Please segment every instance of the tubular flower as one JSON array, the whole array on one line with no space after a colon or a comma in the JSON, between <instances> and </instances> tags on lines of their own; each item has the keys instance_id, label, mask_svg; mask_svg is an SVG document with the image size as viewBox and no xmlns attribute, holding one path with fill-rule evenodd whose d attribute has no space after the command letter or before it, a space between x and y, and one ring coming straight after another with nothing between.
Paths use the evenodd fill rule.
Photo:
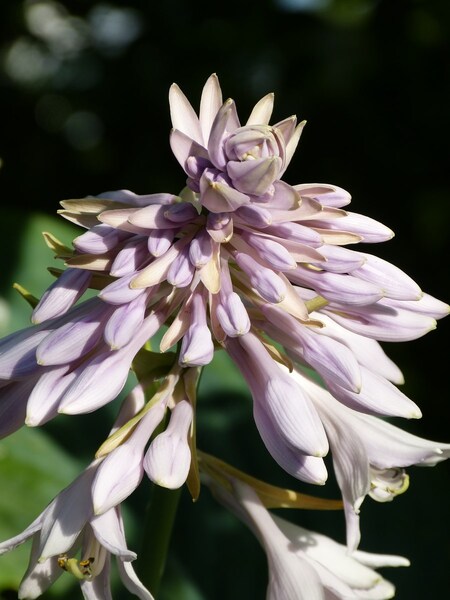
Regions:
<instances>
[{"instance_id":1,"label":"tubular flower","mask_svg":"<svg viewBox=\"0 0 450 600\"><path fill-rule=\"evenodd\" d=\"M302 480L323 484L327 476L322 460L329 446L321 415L298 383L279 371L276 362L292 368L292 361L316 371L336 400L361 413L418 418L421 410L395 386L403 381L401 372L386 356L377 341L403 341L417 338L434 328L438 319L448 314L448 306L421 291L417 284L399 269L374 255L342 246L386 241L394 235L390 229L371 218L344 210L352 197L340 187L318 183L291 185L281 179L295 151L305 124L292 116L270 126L274 95L262 97L242 126L233 100L223 101L217 77L213 74L204 85L198 116L177 85L171 87L169 99L173 129L169 141L174 154L187 176L186 187L179 196L168 193L138 195L125 189L83 199L62 201L61 215L88 230L73 241L74 251L50 240L58 256L66 258L67 267L40 300L33 313L33 327L6 338L0 348L0 405L4 415L1 434L9 434L24 422L35 426L61 412L71 414L93 411L113 399L121 390L137 352L165 323L168 327L159 346L163 353L180 342L177 357L180 367L202 367L211 361L215 348L223 346L240 368L252 391L255 422L269 451L284 469ZM95 299L75 304L89 286L99 291ZM280 342L285 351L278 351L270 341Z\"/></svg>"},{"instance_id":2,"label":"tubular flower","mask_svg":"<svg viewBox=\"0 0 450 600\"><path fill-rule=\"evenodd\" d=\"M111 555L116 556L118 569L122 582L128 590L142 600L152 600L153 596L149 593L138 579L130 562L136 558L136 554L128 549L126 544L120 507L115 507L98 516L94 516L90 489L98 464L94 463L67 488L60 493L34 522L19 535L0 544L0 554L10 551L30 538L33 542L29 565L20 585L18 595L20 599L35 599L45 592L64 571L71 573L79 582L84 597L88 600L103 600L111 597L110 582L110 569Z\"/></svg>"},{"instance_id":3,"label":"tubular flower","mask_svg":"<svg viewBox=\"0 0 450 600\"><path fill-rule=\"evenodd\" d=\"M269 581L266 600L324 600L329 598L334 600L363 599L386 600L393 597L395 592L394 586L379 575L373 568L391 566L409 566L409 560L399 556L372 554L358 551L348 555L344 546L323 535L305 529L269 513L254 490L245 484L234 480L232 484L232 493L214 483L210 484L215 497L248 526L259 540L266 553L269 567Z\"/></svg>"},{"instance_id":4,"label":"tubular flower","mask_svg":"<svg viewBox=\"0 0 450 600\"><path fill-rule=\"evenodd\" d=\"M361 505L367 494L378 502L390 501L407 489L409 481L403 467L414 466L433 466L450 457L450 444L427 440L411 434L374 416L365 414L342 405L328 392L299 371L295 370L288 375L297 382L317 409L325 429L330 445L336 478L342 494L347 524L347 543L350 551L355 550L360 541L359 515Z\"/></svg>"}]
</instances>

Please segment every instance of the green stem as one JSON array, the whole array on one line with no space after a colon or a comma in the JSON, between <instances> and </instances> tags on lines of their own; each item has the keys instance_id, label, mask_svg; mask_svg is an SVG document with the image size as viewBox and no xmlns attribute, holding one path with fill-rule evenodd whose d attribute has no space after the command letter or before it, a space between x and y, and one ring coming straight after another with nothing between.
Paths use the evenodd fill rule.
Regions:
<instances>
[{"instance_id":1,"label":"green stem","mask_svg":"<svg viewBox=\"0 0 450 600\"><path fill-rule=\"evenodd\" d=\"M148 506L144 531L142 548L138 558L139 567L138 571L141 581L150 591L156 597L158 593L165 567L170 540L182 488L170 490L154 484Z\"/></svg>"}]
</instances>

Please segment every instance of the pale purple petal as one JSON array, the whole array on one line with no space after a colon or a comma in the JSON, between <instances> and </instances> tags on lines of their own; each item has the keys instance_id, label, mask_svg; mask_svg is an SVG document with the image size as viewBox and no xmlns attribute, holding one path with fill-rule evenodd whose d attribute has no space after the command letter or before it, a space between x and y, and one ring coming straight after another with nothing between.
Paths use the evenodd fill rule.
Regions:
<instances>
[{"instance_id":1,"label":"pale purple petal","mask_svg":"<svg viewBox=\"0 0 450 600\"><path fill-rule=\"evenodd\" d=\"M176 405L172 411L169 424L166 429L153 440L144 458L144 467L148 477L158 485L171 489L178 489L185 481L189 472L191 461L191 454L188 442L188 433L191 426L193 415L192 407L187 401L183 400Z\"/></svg>"},{"instance_id":2,"label":"pale purple petal","mask_svg":"<svg viewBox=\"0 0 450 600\"><path fill-rule=\"evenodd\" d=\"M190 157L199 160L205 161L208 166L212 166L208 159L208 154L206 149L201 144L196 142L188 135L177 129L172 129L170 136L170 145L174 155L182 167L187 173L191 174L193 169L189 167L189 161Z\"/></svg>"},{"instance_id":3,"label":"pale purple petal","mask_svg":"<svg viewBox=\"0 0 450 600\"><path fill-rule=\"evenodd\" d=\"M124 585L129 592L136 596L141 600L154 600L154 598L141 582L135 572L131 563L118 560L117 562L117 566L121 580Z\"/></svg>"},{"instance_id":4,"label":"pale purple petal","mask_svg":"<svg viewBox=\"0 0 450 600\"><path fill-rule=\"evenodd\" d=\"M378 342L370 338L354 333L335 322L325 314L317 312L313 312L309 315L314 319L320 320L325 326L321 329L317 329L317 334L322 335L327 335L344 344L353 352L359 363L376 373L396 384L404 384L404 379L403 374L395 363L387 356Z\"/></svg>"},{"instance_id":5,"label":"pale purple petal","mask_svg":"<svg viewBox=\"0 0 450 600\"><path fill-rule=\"evenodd\" d=\"M355 272L355 270L362 266L365 262L365 255L362 253L353 251L339 246L324 245L320 248L320 252L326 259L326 261L317 263L317 266L329 272L338 273L350 273L358 275L359 271ZM372 282L378 284L377 280Z\"/></svg>"},{"instance_id":6,"label":"pale purple petal","mask_svg":"<svg viewBox=\"0 0 450 600\"><path fill-rule=\"evenodd\" d=\"M220 173L212 169L206 169L203 173L200 180L200 189L201 195L200 199L203 206L213 213L232 212L241 206L251 203L249 196L233 188Z\"/></svg>"},{"instance_id":7,"label":"pale purple petal","mask_svg":"<svg viewBox=\"0 0 450 600\"><path fill-rule=\"evenodd\" d=\"M417 284L407 275L397 267L378 257L361 252L361 256L365 258L365 263L353 272L355 276L375 284L383 289L385 296L399 300L420 300L423 294Z\"/></svg>"},{"instance_id":8,"label":"pale purple petal","mask_svg":"<svg viewBox=\"0 0 450 600\"><path fill-rule=\"evenodd\" d=\"M126 244L123 248L116 256L109 270L110 275L117 277L121 277L133 273L143 266L143 264L148 257L147 244L147 239L141 236L137 236ZM159 233L159 229L154 231Z\"/></svg>"},{"instance_id":9,"label":"pale purple petal","mask_svg":"<svg viewBox=\"0 0 450 600\"><path fill-rule=\"evenodd\" d=\"M33 538L33 543L27 570L20 584L18 591L18 600L32 600L42 595L60 576L63 572L59 566L55 558L48 559L43 562L38 562L39 556L39 538L36 534Z\"/></svg>"},{"instance_id":10,"label":"pale purple petal","mask_svg":"<svg viewBox=\"0 0 450 600\"><path fill-rule=\"evenodd\" d=\"M91 272L81 269L67 268L59 277L44 293L32 314L32 323L39 323L64 314L71 308L87 289L89 285L91 277Z\"/></svg>"},{"instance_id":11,"label":"pale purple petal","mask_svg":"<svg viewBox=\"0 0 450 600\"><path fill-rule=\"evenodd\" d=\"M348 212L345 217L338 219L321 219L308 221L311 227L325 228L332 230L342 230L359 235L364 243L377 243L387 241L394 237L394 232L383 224L367 216L355 213Z\"/></svg>"},{"instance_id":12,"label":"pale purple petal","mask_svg":"<svg viewBox=\"0 0 450 600\"><path fill-rule=\"evenodd\" d=\"M222 105L222 94L217 75L213 73L208 79L203 89L201 97L199 116L199 119L204 141L207 145L212 125L216 116Z\"/></svg>"},{"instance_id":13,"label":"pale purple petal","mask_svg":"<svg viewBox=\"0 0 450 600\"><path fill-rule=\"evenodd\" d=\"M114 350L122 348L131 341L141 327L144 320L147 300L147 294L142 294L130 303L122 305L115 309L113 313L107 322L103 333L105 342Z\"/></svg>"},{"instance_id":14,"label":"pale purple petal","mask_svg":"<svg viewBox=\"0 0 450 600\"><path fill-rule=\"evenodd\" d=\"M185 247L173 261L168 270L166 276L168 283L176 287L187 287L191 282L195 272L195 268L189 258L189 247Z\"/></svg>"},{"instance_id":15,"label":"pale purple petal","mask_svg":"<svg viewBox=\"0 0 450 600\"><path fill-rule=\"evenodd\" d=\"M90 521L91 526L97 539L108 551L124 560L128 561L135 560L138 555L128 549L122 527L119 519L118 510L120 510L116 507L110 509L102 514L94 516Z\"/></svg>"},{"instance_id":16,"label":"pale purple petal","mask_svg":"<svg viewBox=\"0 0 450 600\"><path fill-rule=\"evenodd\" d=\"M218 169L224 169L227 162L224 151L223 144L228 135L240 127L235 104L233 100L229 99L224 102L217 114L212 125L208 142L208 153L211 160Z\"/></svg>"},{"instance_id":17,"label":"pale purple petal","mask_svg":"<svg viewBox=\"0 0 450 600\"><path fill-rule=\"evenodd\" d=\"M260 264L250 256L242 252L235 252L233 255L237 263L248 276L251 284L266 301L273 303L279 303L285 298L286 292L286 286L280 277L272 270Z\"/></svg>"},{"instance_id":18,"label":"pale purple petal","mask_svg":"<svg viewBox=\"0 0 450 600\"><path fill-rule=\"evenodd\" d=\"M169 91L169 96L170 112L173 128L179 130L200 144L203 144L203 138L198 117L197 116L190 103L177 84L172 84Z\"/></svg>"},{"instance_id":19,"label":"pale purple petal","mask_svg":"<svg viewBox=\"0 0 450 600\"><path fill-rule=\"evenodd\" d=\"M119 230L102 223L93 227L85 233L73 240L74 247L80 252L94 254L103 254L114 248L123 240L130 236L130 233Z\"/></svg>"},{"instance_id":20,"label":"pale purple petal","mask_svg":"<svg viewBox=\"0 0 450 600\"><path fill-rule=\"evenodd\" d=\"M234 337L246 334L250 330L251 324L248 313L241 299L237 293L233 292L228 295L224 295L220 302L216 308L216 314L221 326L226 334L229 336Z\"/></svg>"},{"instance_id":21,"label":"pale purple petal","mask_svg":"<svg viewBox=\"0 0 450 600\"><path fill-rule=\"evenodd\" d=\"M264 194L277 177L281 167L282 161L280 157L275 156L270 157L244 161L240 162L236 161L229 161L227 165L227 172L236 188L242 193L257 196Z\"/></svg>"},{"instance_id":22,"label":"pale purple petal","mask_svg":"<svg viewBox=\"0 0 450 600\"><path fill-rule=\"evenodd\" d=\"M154 257L158 257L164 255L169 249L173 241L174 235L174 229L156 229L151 231L148 237L148 250Z\"/></svg>"},{"instance_id":23,"label":"pale purple petal","mask_svg":"<svg viewBox=\"0 0 450 600\"><path fill-rule=\"evenodd\" d=\"M341 306L337 303L323 310L328 316L342 326L357 334L383 341L399 342L417 339L436 328L436 322L434 318L398 308L388 305L388 299L383 299L373 305L361 307L353 306Z\"/></svg>"},{"instance_id":24,"label":"pale purple petal","mask_svg":"<svg viewBox=\"0 0 450 600\"><path fill-rule=\"evenodd\" d=\"M29 378L21 382L14 382L0 389L0 439L12 434L23 426L25 420L27 403L29 396L36 382L36 378Z\"/></svg>"},{"instance_id":25,"label":"pale purple petal","mask_svg":"<svg viewBox=\"0 0 450 600\"><path fill-rule=\"evenodd\" d=\"M97 465L93 464L82 473L73 483L57 496L43 514L39 551L40 560L68 552L75 542L83 528L92 515L92 505L89 492Z\"/></svg>"},{"instance_id":26,"label":"pale purple petal","mask_svg":"<svg viewBox=\"0 0 450 600\"><path fill-rule=\"evenodd\" d=\"M299 191L302 196L306 196L312 198L325 206L340 208L350 203L351 199L351 195L344 189L334 185L324 184L301 184L294 186L297 191Z\"/></svg>"},{"instance_id":27,"label":"pale purple petal","mask_svg":"<svg viewBox=\"0 0 450 600\"><path fill-rule=\"evenodd\" d=\"M50 420L58 414L59 403L62 396L69 386L76 379L76 373L69 371L68 365L62 365L64 366L47 369L35 384L29 396L26 408L26 424L31 427L39 426Z\"/></svg>"},{"instance_id":28,"label":"pale purple petal","mask_svg":"<svg viewBox=\"0 0 450 600\"><path fill-rule=\"evenodd\" d=\"M290 280L294 283L311 287L319 294L323 296L330 301L339 303L341 302L351 306L364 306L378 302L383 296L383 290L379 287L371 283L363 281L351 275L340 274L323 271L316 271L300 266L295 270L289 271L287 275Z\"/></svg>"},{"instance_id":29,"label":"pale purple petal","mask_svg":"<svg viewBox=\"0 0 450 600\"><path fill-rule=\"evenodd\" d=\"M14 333L6 339L2 345L0 357L0 378L5 380L16 379L33 374L39 370L39 366L36 359L36 349L43 339L48 335L48 331L44 330L38 330L34 328L30 328L27 335L22 335L21 331L15 338Z\"/></svg>"},{"instance_id":30,"label":"pale purple petal","mask_svg":"<svg viewBox=\"0 0 450 600\"><path fill-rule=\"evenodd\" d=\"M189 258L191 262L196 268L200 268L209 262L212 257L212 242L211 238L205 230L201 230L195 237L190 244L189 249Z\"/></svg>"},{"instance_id":31,"label":"pale purple petal","mask_svg":"<svg viewBox=\"0 0 450 600\"><path fill-rule=\"evenodd\" d=\"M148 440L163 418L165 410L165 403L160 402L149 410L140 422L133 433L123 444L112 451L100 465L92 486L92 499L95 514L99 515L118 505L130 495L138 486L144 473L143 464L144 449Z\"/></svg>"},{"instance_id":32,"label":"pale purple petal","mask_svg":"<svg viewBox=\"0 0 450 600\"><path fill-rule=\"evenodd\" d=\"M67 364L78 359L84 355L86 355L96 346L102 335L102 321L107 319L111 312L110 308L106 305L100 305L90 313L77 319L75 318L55 330L46 336L39 344L36 350L36 358L38 363L43 366L60 365Z\"/></svg>"},{"instance_id":33,"label":"pale purple petal","mask_svg":"<svg viewBox=\"0 0 450 600\"><path fill-rule=\"evenodd\" d=\"M268 125L270 118L272 114L274 102L274 93L269 93L259 100L254 107L247 121L246 125Z\"/></svg>"},{"instance_id":34,"label":"pale purple petal","mask_svg":"<svg viewBox=\"0 0 450 600\"><path fill-rule=\"evenodd\" d=\"M296 268L297 264L287 249L283 245L264 236L244 232L241 237L252 247L258 251L260 258L270 265L273 269L283 271L288 271Z\"/></svg>"},{"instance_id":35,"label":"pale purple petal","mask_svg":"<svg viewBox=\"0 0 450 600\"><path fill-rule=\"evenodd\" d=\"M417 405L391 383L382 377L361 366L361 371L362 381L361 390L358 394L343 388L337 384L328 380L327 385L333 395L348 407L365 412L389 416L397 416L405 418L421 418L421 411Z\"/></svg>"},{"instance_id":36,"label":"pale purple petal","mask_svg":"<svg viewBox=\"0 0 450 600\"><path fill-rule=\"evenodd\" d=\"M118 279L104 288L99 294L99 298L110 304L118 305L119 304L124 304L132 301L142 294L146 290L143 288L131 288L130 285L131 281L136 277L136 273L132 273Z\"/></svg>"},{"instance_id":37,"label":"pale purple petal","mask_svg":"<svg viewBox=\"0 0 450 600\"><path fill-rule=\"evenodd\" d=\"M179 364L184 367L191 366L202 366L210 363L214 354L214 346L210 330L206 325L197 325L195 324L189 327L183 338L179 358Z\"/></svg>"}]
</instances>

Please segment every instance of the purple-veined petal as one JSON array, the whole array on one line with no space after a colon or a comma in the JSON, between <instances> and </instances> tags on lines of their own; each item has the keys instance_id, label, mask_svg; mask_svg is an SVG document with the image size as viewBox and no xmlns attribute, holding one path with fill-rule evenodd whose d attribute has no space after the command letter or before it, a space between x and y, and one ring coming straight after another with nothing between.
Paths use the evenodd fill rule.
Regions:
<instances>
[{"instance_id":1,"label":"purple-veined petal","mask_svg":"<svg viewBox=\"0 0 450 600\"><path fill-rule=\"evenodd\" d=\"M391 383L382 377L361 366L362 383L360 392L357 394L343 388L334 382L328 380L327 385L333 395L344 404L349 407L360 411L389 416L397 416L405 418L420 418L422 414L418 406Z\"/></svg>"},{"instance_id":2,"label":"purple-veined petal","mask_svg":"<svg viewBox=\"0 0 450 600\"><path fill-rule=\"evenodd\" d=\"M312 246L314 248L321 246L323 242L320 235L314 230L299 223L288 222L287 222L269 226L265 233L275 236L275 237L300 243Z\"/></svg>"},{"instance_id":3,"label":"purple-veined petal","mask_svg":"<svg viewBox=\"0 0 450 600\"><path fill-rule=\"evenodd\" d=\"M419 300L423 295L418 285L407 275L397 267L378 257L364 253L360 253L365 259L364 264L352 272L355 276L375 284L383 289L385 296L399 300Z\"/></svg>"},{"instance_id":4,"label":"purple-veined petal","mask_svg":"<svg viewBox=\"0 0 450 600\"><path fill-rule=\"evenodd\" d=\"M240 127L235 104L233 100L227 99L223 104L216 116L212 125L208 142L208 152L210 159L217 168L222 170L225 169L227 161L224 150L224 142L228 135Z\"/></svg>"},{"instance_id":5,"label":"purple-veined petal","mask_svg":"<svg viewBox=\"0 0 450 600\"><path fill-rule=\"evenodd\" d=\"M195 272L195 268L189 258L189 247L184 247L178 255L174 259L167 272L166 278L168 283L176 287L187 287L191 282Z\"/></svg>"},{"instance_id":6,"label":"purple-veined petal","mask_svg":"<svg viewBox=\"0 0 450 600\"><path fill-rule=\"evenodd\" d=\"M67 268L60 276L44 293L32 314L32 323L39 323L64 314L71 308L87 289L89 285L91 277L91 273L87 270L72 268Z\"/></svg>"},{"instance_id":7,"label":"purple-veined petal","mask_svg":"<svg viewBox=\"0 0 450 600\"><path fill-rule=\"evenodd\" d=\"M439 300L427 294L423 294L421 298L415 301L410 301L406 300L400 301L391 298L387 298L383 301L385 305L394 309L397 309L401 312L408 311L422 317L431 317L434 319L440 319L448 315L450 311L450 306L446 303Z\"/></svg>"},{"instance_id":8,"label":"purple-veined petal","mask_svg":"<svg viewBox=\"0 0 450 600\"><path fill-rule=\"evenodd\" d=\"M32 600L40 596L59 578L62 573L62 569L58 565L56 558L48 559L43 562L38 562L39 556L39 539L36 534L33 538L33 543L28 568L20 584L17 596L19 600Z\"/></svg>"},{"instance_id":9,"label":"purple-veined petal","mask_svg":"<svg viewBox=\"0 0 450 600\"><path fill-rule=\"evenodd\" d=\"M73 245L79 252L93 254L102 254L114 248L123 240L130 236L129 233L114 228L102 223L93 227L85 233L73 240Z\"/></svg>"},{"instance_id":10,"label":"purple-veined petal","mask_svg":"<svg viewBox=\"0 0 450 600\"><path fill-rule=\"evenodd\" d=\"M92 313L78 319L74 319L59 327L45 337L39 344L36 350L36 359L39 364L44 366L61 365L70 363L89 353L96 345L101 338L102 332L103 321L107 319L111 311L107 305L100 306L93 308Z\"/></svg>"},{"instance_id":11,"label":"purple-veined petal","mask_svg":"<svg viewBox=\"0 0 450 600\"><path fill-rule=\"evenodd\" d=\"M156 229L151 231L148 237L148 251L155 257L161 256L167 252L171 246L174 236L174 229Z\"/></svg>"},{"instance_id":12,"label":"purple-veined petal","mask_svg":"<svg viewBox=\"0 0 450 600\"><path fill-rule=\"evenodd\" d=\"M392 341L397 342L415 340L436 328L436 322L434 318L422 314L418 314L399 308L390 305L389 299L384 299L370 306L341 306L337 303L323 310L329 317L345 328L357 334L383 341Z\"/></svg>"},{"instance_id":13,"label":"purple-veined petal","mask_svg":"<svg viewBox=\"0 0 450 600\"><path fill-rule=\"evenodd\" d=\"M43 339L48 335L48 331L30 328L28 334L23 336L21 331L15 338L13 334L6 339L2 345L0 357L0 379L7 380L14 379L18 379L32 374L40 369L36 359L36 349Z\"/></svg>"},{"instance_id":14,"label":"purple-veined petal","mask_svg":"<svg viewBox=\"0 0 450 600\"><path fill-rule=\"evenodd\" d=\"M260 206L251 205L247 205L241 207L236 210L236 216L247 224L251 226L256 228L261 229L265 228L271 225L272 221L272 217L270 211L265 208Z\"/></svg>"},{"instance_id":15,"label":"purple-veined petal","mask_svg":"<svg viewBox=\"0 0 450 600\"><path fill-rule=\"evenodd\" d=\"M269 93L259 100L253 108L251 113L246 123L247 126L252 125L268 125L272 114L274 102L274 93Z\"/></svg>"},{"instance_id":16,"label":"purple-veined petal","mask_svg":"<svg viewBox=\"0 0 450 600\"><path fill-rule=\"evenodd\" d=\"M189 158L195 158L197 162L200 158L201 162L205 162L205 166L212 166L208 159L208 152L201 144L196 142L188 135L177 129L172 129L170 136L170 145L174 155L184 170L190 174L193 168L189 166Z\"/></svg>"},{"instance_id":17,"label":"purple-veined petal","mask_svg":"<svg viewBox=\"0 0 450 600\"><path fill-rule=\"evenodd\" d=\"M245 253L236 251L233 255L237 263L248 276L251 284L266 301L273 303L279 303L286 297L286 287L282 279L272 270L262 265Z\"/></svg>"},{"instance_id":18,"label":"purple-veined petal","mask_svg":"<svg viewBox=\"0 0 450 600\"><path fill-rule=\"evenodd\" d=\"M105 342L110 346L113 351L121 348L130 342L141 327L144 320L147 300L147 294L142 294L130 303L122 305L115 309L113 313L107 322L103 333Z\"/></svg>"},{"instance_id":19,"label":"purple-veined petal","mask_svg":"<svg viewBox=\"0 0 450 600\"><path fill-rule=\"evenodd\" d=\"M173 128L181 131L198 143L203 145L203 138L198 117L188 100L177 84L174 83L170 88L169 93L170 112Z\"/></svg>"},{"instance_id":20,"label":"purple-veined petal","mask_svg":"<svg viewBox=\"0 0 450 600\"><path fill-rule=\"evenodd\" d=\"M194 267L199 268L207 264L212 257L213 251L211 238L205 230L201 230L195 237L190 244L189 249L189 259Z\"/></svg>"},{"instance_id":21,"label":"purple-veined petal","mask_svg":"<svg viewBox=\"0 0 450 600\"><path fill-rule=\"evenodd\" d=\"M288 271L296 268L297 264L287 249L281 244L268 238L250 233L244 232L241 237L252 247L258 251L259 256L273 268L282 271Z\"/></svg>"},{"instance_id":22,"label":"purple-veined petal","mask_svg":"<svg viewBox=\"0 0 450 600\"><path fill-rule=\"evenodd\" d=\"M129 592L136 596L141 600L154 600L154 598L141 582L137 576L131 563L129 562L124 562L119 560L117 563L119 574L123 584Z\"/></svg>"},{"instance_id":23,"label":"purple-veined petal","mask_svg":"<svg viewBox=\"0 0 450 600\"><path fill-rule=\"evenodd\" d=\"M333 207L340 208L347 205L351 202L351 195L344 189L334 185L324 184L300 184L293 187L303 196L312 198L327 207Z\"/></svg>"},{"instance_id":24,"label":"purple-veined petal","mask_svg":"<svg viewBox=\"0 0 450 600\"><path fill-rule=\"evenodd\" d=\"M202 91L199 115L199 121L205 143L206 145L208 142L210 133L213 122L222 105L222 93L217 75L214 72L208 79Z\"/></svg>"},{"instance_id":25,"label":"purple-veined petal","mask_svg":"<svg viewBox=\"0 0 450 600\"><path fill-rule=\"evenodd\" d=\"M357 269L363 265L365 261L364 254L347 249L339 246L323 245L319 251L325 257L326 261L317 263L317 266L326 271L336 273L353 273ZM375 281L373 283L377 284L379 282Z\"/></svg>"},{"instance_id":26,"label":"purple-veined petal","mask_svg":"<svg viewBox=\"0 0 450 600\"><path fill-rule=\"evenodd\" d=\"M183 367L194 366L202 366L210 363L214 354L214 346L209 328L205 325L194 325L190 326L185 334L184 334L180 351L179 362Z\"/></svg>"},{"instance_id":27,"label":"purple-veined petal","mask_svg":"<svg viewBox=\"0 0 450 600\"><path fill-rule=\"evenodd\" d=\"M313 220L308 223L312 227L324 228L334 230L334 229L343 230L359 235L362 239L361 241L367 243L377 243L387 241L394 237L394 232L383 224L369 217L355 213L348 212L346 216L341 219L333 220L325 219Z\"/></svg>"},{"instance_id":28,"label":"purple-veined petal","mask_svg":"<svg viewBox=\"0 0 450 600\"><path fill-rule=\"evenodd\" d=\"M210 211L214 213L228 212L232 212L241 206L245 205L250 203L250 198L245 194L232 187L223 178L216 180L214 171L210 169L206 169L200 179L200 198L201 204Z\"/></svg>"},{"instance_id":29,"label":"purple-veined petal","mask_svg":"<svg viewBox=\"0 0 450 600\"><path fill-rule=\"evenodd\" d=\"M227 172L236 188L242 193L257 196L263 195L278 176L282 162L280 157L276 156L252 160L248 160L240 162L236 161L229 161L227 165Z\"/></svg>"},{"instance_id":30,"label":"purple-veined petal","mask_svg":"<svg viewBox=\"0 0 450 600\"><path fill-rule=\"evenodd\" d=\"M115 507L110 509L102 514L94 516L90 521L91 526L97 539L108 551L124 560L128 561L135 560L138 555L128 549L122 527L119 520L118 512L119 508Z\"/></svg>"},{"instance_id":31,"label":"purple-veined petal","mask_svg":"<svg viewBox=\"0 0 450 600\"><path fill-rule=\"evenodd\" d=\"M142 288L130 287L131 282L136 278L136 273L133 272L118 279L101 290L99 294L99 298L110 304L117 305L125 304L134 300L142 294L144 293L146 285Z\"/></svg>"},{"instance_id":32,"label":"purple-veined petal","mask_svg":"<svg viewBox=\"0 0 450 600\"><path fill-rule=\"evenodd\" d=\"M359 363L376 373L396 384L404 384L404 379L403 374L395 363L387 356L378 342L373 339L354 333L335 322L325 314L321 313L311 312L311 318L319 320L324 324L323 328L317 330L317 334L329 336L338 341L345 344L353 352Z\"/></svg>"},{"instance_id":33,"label":"purple-veined petal","mask_svg":"<svg viewBox=\"0 0 450 600\"><path fill-rule=\"evenodd\" d=\"M216 314L221 326L226 334L229 336L234 337L246 334L250 330L251 324L247 311L239 295L234 292L222 298L216 309Z\"/></svg>"},{"instance_id":34,"label":"purple-veined petal","mask_svg":"<svg viewBox=\"0 0 450 600\"><path fill-rule=\"evenodd\" d=\"M138 227L143 230L160 229L169 229L179 227L178 223L174 222L167 218L166 214L172 205L156 205L147 206L136 211L130 211L127 220L131 225Z\"/></svg>"},{"instance_id":35,"label":"purple-veined petal","mask_svg":"<svg viewBox=\"0 0 450 600\"><path fill-rule=\"evenodd\" d=\"M50 368L44 372L34 386L29 396L26 408L26 417L25 422L28 426L33 427L41 425L54 417L58 414L59 403L62 396L69 386L76 378L76 372L68 372L69 368L66 364L62 366Z\"/></svg>"},{"instance_id":36,"label":"purple-veined petal","mask_svg":"<svg viewBox=\"0 0 450 600\"><path fill-rule=\"evenodd\" d=\"M137 236L126 244L123 248L116 256L110 268L109 274L115 277L121 277L133 273L143 266L143 264L148 257L147 244L147 239L142 236ZM150 233L159 233L159 229L154 231Z\"/></svg>"},{"instance_id":37,"label":"purple-veined petal","mask_svg":"<svg viewBox=\"0 0 450 600\"><path fill-rule=\"evenodd\" d=\"M99 467L92 486L92 499L95 514L98 515L106 512L113 507L118 505L134 491L141 481L144 472L143 465L144 448L148 440L163 418L165 410L165 402L160 402L152 407L142 419L132 434L123 444L112 451L105 459Z\"/></svg>"},{"instance_id":38,"label":"purple-veined petal","mask_svg":"<svg viewBox=\"0 0 450 600\"><path fill-rule=\"evenodd\" d=\"M365 282L350 275L331 273L324 271L317 271L300 266L295 270L289 271L288 278L294 283L311 287L319 294L323 296L328 300L334 302L341 302L351 306L363 306L378 302L383 296L383 289L368 282Z\"/></svg>"},{"instance_id":39,"label":"purple-veined petal","mask_svg":"<svg viewBox=\"0 0 450 600\"><path fill-rule=\"evenodd\" d=\"M39 551L40 560L68 552L75 542L83 528L92 515L92 505L89 492L97 465L94 463L83 472L75 481L55 498L43 514Z\"/></svg>"},{"instance_id":40,"label":"purple-veined petal","mask_svg":"<svg viewBox=\"0 0 450 600\"><path fill-rule=\"evenodd\" d=\"M191 454L187 438L193 416L192 406L187 402L183 400L176 405L172 411L169 424L164 432L160 433L152 442L144 458L144 467L148 477L158 485L171 489L177 489L184 483L188 475L191 462Z\"/></svg>"}]
</instances>

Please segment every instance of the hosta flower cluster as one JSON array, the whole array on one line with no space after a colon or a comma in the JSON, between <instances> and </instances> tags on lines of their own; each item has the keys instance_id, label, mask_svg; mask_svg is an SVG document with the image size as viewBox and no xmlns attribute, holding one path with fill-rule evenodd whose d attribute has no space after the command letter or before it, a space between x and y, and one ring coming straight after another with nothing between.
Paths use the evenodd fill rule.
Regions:
<instances>
[{"instance_id":1,"label":"hosta flower cluster","mask_svg":"<svg viewBox=\"0 0 450 600\"><path fill-rule=\"evenodd\" d=\"M450 445L420 439L382 420L385 416L420 418L420 408L396 387L404 381L399 368L386 356L378 341L411 341L431 331L449 306L422 292L416 283L399 269L359 246L390 240L394 232L374 219L345 210L351 195L337 186L319 183L290 185L282 179L297 146L304 124L291 117L270 126L274 95L262 97L244 124L239 119L234 100L223 101L217 77L212 75L204 86L198 115L176 84L171 87L169 98L173 127L169 145L188 178L179 196L168 192L138 195L125 189L62 203L61 215L86 229L68 248L46 233L47 243L67 266L33 308L33 326L6 338L0 344L0 432L4 437L25 424L37 427L61 413L76 414L93 411L118 397L133 367L139 382L125 402L110 436L86 471L49 506L23 534L0 545L2 552L33 536L32 562L20 588L20 598L37 598L65 569L78 577L85 598L108 598L110 556L115 554L124 584L140 598L151 598L130 567L135 554L126 548L119 504L137 488L145 472L157 485L177 489L187 480L193 497L199 496L199 469L216 498L247 523L266 550L270 569L269 598L391 598L394 587L379 577L371 567L405 565L405 558L370 555L356 550L359 543L359 509L366 495L384 503L406 489L409 481L403 467L415 464L434 464L450 456ZM253 418L268 452L285 471L305 483L324 484L328 476L323 457L331 450L333 465L341 491L347 524L347 550L323 536L294 526L266 512L273 504L251 484L253 479L195 451L196 382L200 368L209 364L217 350L226 350L244 377L253 397ZM145 346L165 324L158 355ZM88 287L97 290L96 297L79 302Z\"/></svg>"}]
</instances>

